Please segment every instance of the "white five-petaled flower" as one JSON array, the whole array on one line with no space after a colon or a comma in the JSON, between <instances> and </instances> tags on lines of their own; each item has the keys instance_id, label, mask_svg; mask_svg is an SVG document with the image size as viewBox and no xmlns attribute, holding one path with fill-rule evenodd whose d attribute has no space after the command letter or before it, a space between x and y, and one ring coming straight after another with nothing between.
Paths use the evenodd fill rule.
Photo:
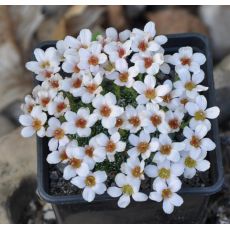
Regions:
<instances>
[{"instance_id":1,"label":"white five-petaled flower","mask_svg":"<svg viewBox=\"0 0 230 230\"><path fill-rule=\"evenodd\" d=\"M60 62L65 61L65 52L69 49L69 45L66 41L66 37L64 40L61 40L57 41L56 46L57 52L59 59Z\"/></svg>"},{"instance_id":2,"label":"white five-petaled flower","mask_svg":"<svg viewBox=\"0 0 230 230\"><path fill-rule=\"evenodd\" d=\"M158 103L162 101L162 96L166 95L169 91L171 89L167 86L169 85L160 85L156 87L156 79L155 77L150 75L146 75L144 81L145 82L139 81L135 81L133 85L133 88L140 94L136 99L137 103L140 104L145 104L148 102Z\"/></svg>"},{"instance_id":3,"label":"white five-petaled flower","mask_svg":"<svg viewBox=\"0 0 230 230\"><path fill-rule=\"evenodd\" d=\"M120 141L120 134L117 132L113 134L112 133L111 137L106 136L104 133L101 133L96 136L96 139L98 146L95 150L96 155L101 154L107 155L108 160L111 162L115 161L115 155L117 152L121 152L125 150L126 144L125 142Z\"/></svg>"},{"instance_id":4,"label":"white five-petaled flower","mask_svg":"<svg viewBox=\"0 0 230 230\"><path fill-rule=\"evenodd\" d=\"M116 117L116 122L114 127L109 129L108 130L109 134L111 135L116 132L117 132L121 129L125 129L125 126L126 118L124 113L122 114L118 117Z\"/></svg>"},{"instance_id":5,"label":"white five-petaled flower","mask_svg":"<svg viewBox=\"0 0 230 230\"><path fill-rule=\"evenodd\" d=\"M75 97L80 97L82 95L83 91L83 79L82 75L74 73L75 74L72 74L71 78L67 78L63 80L62 85L62 90L67 91L65 92L69 92Z\"/></svg>"},{"instance_id":6,"label":"white five-petaled flower","mask_svg":"<svg viewBox=\"0 0 230 230\"><path fill-rule=\"evenodd\" d=\"M64 123L60 124L62 123L57 119L58 118L52 117L48 120L48 125L49 125L46 132L46 136L48 137L52 137L49 141L48 145L50 151L54 151L58 149L57 148L61 146L65 146L68 142L69 144L69 139L66 134L67 134Z\"/></svg>"},{"instance_id":7,"label":"white five-petaled flower","mask_svg":"<svg viewBox=\"0 0 230 230\"><path fill-rule=\"evenodd\" d=\"M88 175L84 176L79 176L72 178L71 183L78 187L79 188L83 189L83 194L82 192L83 199L89 202L92 202L94 199L96 194L100 195L104 193L106 191L106 187L104 183L106 181L107 177L105 171L95 171L94 173L90 172Z\"/></svg>"},{"instance_id":8,"label":"white five-petaled flower","mask_svg":"<svg viewBox=\"0 0 230 230\"><path fill-rule=\"evenodd\" d=\"M194 177L197 171L203 172L209 169L210 167L210 163L209 161L204 159L205 158L207 154L206 153L202 154L196 159L192 158L190 152L183 151L181 154L182 155L182 159L180 161L184 166L184 177L190 179Z\"/></svg>"},{"instance_id":9,"label":"white five-petaled flower","mask_svg":"<svg viewBox=\"0 0 230 230\"><path fill-rule=\"evenodd\" d=\"M153 133L157 130L162 133L168 133L169 129L168 125L165 121L165 112L159 108L158 104L148 103L146 105L146 109L143 114L144 114L144 117L142 125L145 131L151 133Z\"/></svg>"},{"instance_id":10,"label":"white five-petaled flower","mask_svg":"<svg viewBox=\"0 0 230 230\"><path fill-rule=\"evenodd\" d=\"M192 117L189 123L190 127L194 129L199 125L201 124L206 126L209 131L211 127L211 124L209 120L207 119L213 119L217 118L220 112L220 109L216 106L212 107L207 109L207 102L206 98L202 95L200 95L196 97L195 102L188 102L185 107L189 114Z\"/></svg>"},{"instance_id":11,"label":"white five-petaled flower","mask_svg":"<svg viewBox=\"0 0 230 230\"><path fill-rule=\"evenodd\" d=\"M181 186L181 181L179 184L178 181L170 180L167 186L166 182L162 181L153 184L153 188L155 191L150 193L149 197L150 199L155 201L160 202L163 200L163 209L165 213L170 214L173 212L174 208L174 206L181 206L183 202L183 199L175 192L178 192L180 190Z\"/></svg>"},{"instance_id":12,"label":"white five-petaled flower","mask_svg":"<svg viewBox=\"0 0 230 230\"><path fill-rule=\"evenodd\" d=\"M171 101L170 105L170 109L174 111L177 110L179 110L183 112L184 113L188 112L187 111L185 107L188 102L192 102L195 100L190 98L186 95L185 91L183 94L178 97L173 98Z\"/></svg>"},{"instance_id":13,"label":"white five-petaled flower","mask_svg":"<svg viewBox=\"0 0 230 230\"><path fill-rule=\"evenodd\" d=\"M46 113L42 112L41 108L38 106L34 106L30 114L20 115L19 120L20 123L24 126L25 126L21 131L21 135L24 137L29 137L33 135L35 132L40 137L44 137L45 135L45 130L44 125L47 119L47 117Z\"/></svg>"},{"instance_id":14,"label":"white five-petaled flower","mask_svg":"<svg viewBox=\"0 0 230 230\"><path fill-rule=\"evenodd\" d=\"M185 145L185 149L184 150L189 152L191 157L194 159L200 158L199 157L200 155L207 152L207 151L211 151L215 149L216 145L215 144L212 140L208 138L204 138L207 134L208 130L206 126L202 125L198 125L195 129L194 131L190 128L186 126L183 131L183 135L187 138L184 141Z\"/></svg>"},{"instance_id":15,"label":"white five-petaled flower","mask_svg":"<svg viewBox=\"0 0 230 230\"><path fill-rule=\"evenodd\" d=\"M42 82L42 87L46 88L50 88L52 90L57 92L61 90L61 88L63 80L62 76L58 73L57 73L53 75L49 78Z\"/></svg>"},{"instance_id":16,"label":"white five-petaled flower","mask_svg":"<svg viewBox=\"0 0 230 230\"><path fill-rule=\"evenodd\" d=\"M132 158L135 158L139 156L140 155L143 160L147 159L149 158L151 153L156 151L158 149L159 145L158 141L154 138L155 139L151 139L150 135L144 131L141 131L139 137L133 134L132 133L129 137L129 141L132 146L135 146L127 151L128 155Z\"/></svg>"},{"instance_id":17,"label":"white five-petaled flower","mask_svg":"<svg viewBox=\"0 0 230 230\"><path fill-rule=\"evenodd\" d=\"M81 98L82 102L87 104L92 102L96 95L101 94L99 93L103 90L102 89L101 83L103 79L101 74L99 73L98 72L94 78L91 74L87 74L83 75L83 83L84 87L82 89Z\"/></svg>"},{"instance_id":18,"label":"white five-petaled flower","mask_svg":"<svg viewBox=\"0 0 230 230\"><path fill-rule=\"evenodd\" d=\"M154 156L153 161L157 163L163 162L166 159L173 162L178 162L180 159L180 153L178 153L184 149L185 145L183 142L173 142L169 136L165 134L160 134L159 139L159 146L158 151Z\"/></svg>"},{"instance_id":19,"label":"white five-petaled flower","mask_svg":"<svg viewBox=\"0 0 230 230\"><path fill-rule=\"evenodd\" d=\"M70 105L69 100L68 98L63 96L63 93L59 93L56 97L54 97L52 101L49 105L48 107L48 111L49 115L54 115L55 117L59 117L63 115L64 115L64 113L70 109Z\"/></svg>"},{"instance_id":20,"label":"white five-petaled flower","mask_svg":"<svg viewBox=\"0 0 230 230\"><path fill-rule=\"evenodd\" d=\"M115 179L116 185L119 187L114 186L110 187L107 189L107 193L112 197L120 197L118 201L118 206L121 208L126 208L130 203L130 197L132 196L133 199L138 202L142 202L147 200L148 198L146 194L139 192L140 186L140 180L136 180L124 175L125 174L120 173L116 175Z\"/></svg>"},{"instance_id":21,"label":"white five-petaled flower","mask_svg":"<svg viewBox=\"0 0 230 230\"><path fill-rule=\"evenodd\" d=\"M140 72L141 73L146 73L150 75L156 75L159 71L161 66L164 62L164 55L161 53L157 53L153 54L149 52L141 54L137 53L132 56L131 61L133 63L135 63L135 67L136 65Z\"/></svg>"},{"instance_id":22,"label":"white five-petaled flower","mask_svg":"<svg viewBox=\"0 0 230 230\"><path fill-rule=\"evenodd\" d=\"M94 43L89 47L91 48L85 49L81 48L79 51L80 61L79 65L80 69L86 70L90 70L91 72L95 74L99 72L100 70L100 65L101 65L106 62L107 58L107 56L103 53L102 52L102 45L98 43Z\"/></svg>"},{"instance_id":23,"label":"white five-petaled flower","mask_svg":"<svg viewBox=\"0 0 230 230\"><path fill-rule=\"evenodd\" d=\"M94 137L93 137L89 140L89 144L85 146L84 147L84 152L85 156L84 157L84 161L86 162L90 169L91 170L93 169L97 161L98 162L103 162L105 160L106 156L105 152L95 151L99 146L96 139L98 137L96 136Z\"/></svg>"},{"instance_id":24,"label":"white five-petaled flower","mask_svg":"<svg viewBox=\"0 0 230 230\"><path fill-rule=\"evenodd\" d=\"M206 60L206 58L204 54L197 52L198 53L193 53L193 49L192 48L187 46L188 47L183 47L178 50L178 53L174 53L173 55L167 55L166 61L171 64L174 65L175 65L175 69L178 70L185 69L195 73L200 71L200 66L204 64Z\"/></svg>"},{"instance_id":25,"label":"white five-petaled flower","mask_svg":"<svg viewBox=\"0 0 230 230\"><path fill-rule=\"evenodd\" d=\"M178 177L182 175L184 171L184 167L182 163L173 163L167 160L166 160L162 162L161 162L156 165L150 164L146 166L144 171L147 176L152 178L156 178L154 181L154 183L158 183L159 180L169 182L167 181L173 180L178 183L181 183L179 182L178 181Z\"/></svg>"},{"instance_id":26,"label":"white five-petaled flower","mask_svg":"<svg viewBox=\"0 0 230 230\"><path fill-rule=\"evenodd\" d=\"M77 142L70 145L68 145L66 149L66 154L68 158L69 159L68 164L64 169L63 174L63 178L67 180L68 180L76 176L77 175L81 176L85 176L88 175L89 171L89 167L85 161L84 160L84 148L82 147L77 146Z\"/></svg>"},{"instance_id":27,"label":"white five-petaled flower","mask_svg":"<svg viewBox=\"0 0 230 230\"><path fill-rule=\"evenodd\" d=\"M110 27L106 29L106 43L113 42L113 41L118 42L116 41L125 42L130 36L131 31L129 30L125 30L119 33L118 33L116 29L112 27Z\"/></svg>"},{"instance_id":28,"label":"white five-petaled flower","mask_svg":"<svg viewBox=\"0 0 230 230\"><path fill-rule=\"evenodd\" d=\"M78 65L79 65L80 59L78 52L76 55L70 55L66 57L64 63L63 61L62 67L63 71L67 73L80 73L81 71L81 70Z\"/></svg>"},{"instance_id":29,"label":"white five-petaled flower","mask_svg":"<svg viewBox=\"0 0 230 230\"><path fill-rule=\"evenodd\" d=\"M135 133L139 131L141 129L143 121L143 112L145 108L143 105L138 105L135 109L133 106L129 105L125 107L125 116L126 118L124 126L125 129L130 131L130 133Z\"/></svg>"},{"instance_id":30,"label":"white five-petaled flower","mask_svg":"<svg viewBox=\"0 0 230 230\"><path fill-rule=\"evenodd\" d=\"M167 111L165 115L165 121L168 123L169 131L168 130L169 133L178 132L180 128L184 115L184 112L178 109L177 108L174 112L170 110Z\"/></svg>"},{"instance_id":31,"label":"white five-petaled flower","mask_svg":"<svg viewBox=\"0 0 230 230\"><path fill-rule=\"evenodd\" d=\"M125 86L129 88L132 87L133 84L135 80L134 79L138 74L139 73L138 69L134 66L130 67L129 69L128 64L125 59L119 59L121 60L117 60L116 65L116 70L118 70L113 72L106 77L109 79L114 80L114 83L120 86Z\"/></svg>"},{"instance_id":32,"label":"white five-petaled flower","mask_svg":"<svg viewBox=\"0 0 230 230\"><path fill-rule=\"evenodd\" d=\"M66 131L69 134L76 134L81 137L86 137L90 136L91 132L91 128L95 123L97 120L97 115L95 114L90 114L90 112L89 108L83 108L83 107L79 109L78 110L76 113L72 111L67 111L64 116L65 116L66 121L64 124Z\"/></svg>"},{"instance_id":33,"label":"white five-petaled flower","mask_svg":"<svg viewBox=\"0 0 230 230\"><path fill-rule=\"evenodd\" d=\"M21 105L21 107L22 111L26 114L30 114L31 113L33 109L36 104L36 102L34 98L30 95L26 95L28 96L25 96L25 103Z\"/></svg>"},{"instance_id":34,"label":"white five-petaled flower","mask_svg":"<svg viewBox=\"0 0 230 230\"><path fill-rule=\"evenodd\" d=\"M205 91L209 88L202 85L198 85L203 81L204 77L204 73L201 69L199 72L193 73L192 77L189 71L185 69L186 70L182 70L178 71L178 73L180 80L179 80L174 83L175 91L178 94L176 95L181 95L185 92L188 97L193 99L200 94L198 93L204 91Z\"/></svg>"},{"instance_id":35,"label":"white five-petaled flower","mask_svg":"<svg viewBox=\"0 0 230 230\"><path fill-rule=\"evenodd\" d=\"M105 95L98 95L93 99L92 104L94 108L95 108L94 113L98 115L98 119L100 119L103 127L108 129L114 127L116 123L116 118L120 116L124 111L124 109L123 108L116 105L117 101L115 96L114 94L110 92Z\"/></svg>"},{"instance_id":36,"label":"white five-petaled flower","mask_svg":"<svg viewBox=\"0 0 230 230\"><path fill-rule=\"evenodd\" d=\"M38 48L35 49L34 52L35 57L37 61L31 61L26 63L26 68L36 74L36 79L39 81L43 81L46 79L50 78L53 74L57 73L60 69L59 64L60 64L58 54L57 56L57 51L54 47L50 47L44 51L42 49Z\"/></svg>"},{"instance_id":37,"label":"white five-petaled flower","mask_svg":"<svg viewBox=\"0 0 230 230\"><path fill-rule=\"evenodd\" d=\"M145 163L144 160L140 161L138 157L131 157L127 159L127 161L121 164L121 172L129 176L134 179L139 179L143 180L145 179L144 172Z\"/></svg>"}]
</instances>

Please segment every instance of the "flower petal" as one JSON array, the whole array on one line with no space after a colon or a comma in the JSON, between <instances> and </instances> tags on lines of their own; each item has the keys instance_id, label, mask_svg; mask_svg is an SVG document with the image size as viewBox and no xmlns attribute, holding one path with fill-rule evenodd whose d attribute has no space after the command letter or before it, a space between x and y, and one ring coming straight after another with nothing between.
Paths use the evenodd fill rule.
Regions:
<instances>
[{"instance_id":1,"label":"flower petal","mask_svg":"<svg viewBox=\"0 0 230 230\"><path fill-rule=\"evenodd\" d=\"M121 188L116 187L114 186L115 187L110 187L107 189L107 193L112 197L119 197L122 193L122 192Z\"/></svg>"},{"instance_id":2,"label":"flower petal","mask_svg":"<svg viewBox=\"0 0 230 230\"><path fill-rule=\"evenodd\" d=\"M92 202L94 200L95 196L95 192L90 188L86 187L87 188L84 188L82 195L84 199L85 200L89 202Z\"/></svg>"}]
</instances>

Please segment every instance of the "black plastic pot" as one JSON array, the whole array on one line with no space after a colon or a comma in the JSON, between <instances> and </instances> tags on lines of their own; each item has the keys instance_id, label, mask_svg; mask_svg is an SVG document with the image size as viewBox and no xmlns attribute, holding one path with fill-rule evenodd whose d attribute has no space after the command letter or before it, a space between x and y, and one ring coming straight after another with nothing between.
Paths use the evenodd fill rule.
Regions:
<instances>
[{"instance_id":1,"label":"black plastic pot","mask_svg":"<svg viewBox=\"0 0 230 230\"><path fill-rule=\"evenodd\" d=\"M49 189L49 173L48 164L46 161L46 157L49 152L47 143L47 139L37 139L38 177L38 192L41 198L48 202L52 203L59 223L202 223L205 219L208 199L210 195L215 193L221 189L223 182L223 170L217 119L211 121L212 129L209 133L210 138L216 143L216 149L208 154L208 158L211 163L208 176L209 182L207 186L203 187L191 187L187 185L182 187L180 193L184 199L184 204L180 207L175 209L174 213L170 215L163 214L161 204L149 200L142 203L132 202L130 206L124 210L117 207L117 200L110 197L106 194L99 196L98 195L92 203L85 202L80 194L74 195L67 195L55 196L50 194ZM205 53L207 59L206 63L202 67L206 75L206 77L203 84L210 88L205 95L208 100L208 107L215 106L215 94L213 78L213 71L211 51L208 40L205 36L198 34L190 33L182 34L168 35L168 42L164 47L167 54L175 52L182 46L191 46L197 52ZM45 49L55 45L55 41L44 42L38 47Z\"/></svg>"}]
</instances>

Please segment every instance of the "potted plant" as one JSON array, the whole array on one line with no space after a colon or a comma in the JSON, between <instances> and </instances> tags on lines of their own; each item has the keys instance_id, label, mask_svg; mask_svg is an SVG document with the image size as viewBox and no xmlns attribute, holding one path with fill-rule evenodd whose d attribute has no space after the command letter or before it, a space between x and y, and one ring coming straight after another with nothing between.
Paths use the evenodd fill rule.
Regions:
<instances>
[{"instance_id":1,"label":"potted plant","mask_svg":"<svg viewBox=\"0 0 230 230\"><path fill-rule=\"evenodd\" d=\"M211 55L207 38L197 34L160 35L156 36L155 25L152 21L145 25L144 30L136 29L119 33L113 28L108 28L104 35L97 35L95 39L89 29L83 29L77 38L67 36L64 40L45 42L34 50L35 60L27 63L26 67L33 72L38 83L31 95L27 96L22 107L25 114L20 116L20 121L23 126L22 136L27 137L37 134L38 151L38 193L46 201L52 203L59 221L66 223L141 223L202 222L209 195L219 191L223 182L223 175L217 121L219 110L215 105ZM181 206L173 212L175 206Z\"/></svg>"}]
</instances>

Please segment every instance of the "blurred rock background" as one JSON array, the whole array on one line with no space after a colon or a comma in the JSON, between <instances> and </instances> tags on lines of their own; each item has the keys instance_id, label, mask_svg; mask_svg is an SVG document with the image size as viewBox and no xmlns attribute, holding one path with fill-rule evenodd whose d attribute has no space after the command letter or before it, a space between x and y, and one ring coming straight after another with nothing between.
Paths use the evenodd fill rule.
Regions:
<instances>
[{"instance_id":1,"label":"blurred rock background","mask_svg":"<svg viewBox=\"0 0 230 230\"><path fill-rule=\"evenodd\" d=\"M107 27L112 26L120 30L127 28L142 27L147 21L153 20L156 24L158 34L165 34L189 32L196 32L208 35L212 44L214 63L214 72L217 100L222 112L219 120L221 131L221 136L226 174L225 188L210 202L210 211L207 221L209 223L230 223L230 201L229 197L230 187L230 121L230 41L229 37L230 25L230 6L142 6L0 6L0 124L0 223L55 223L55 217L51 206L39 200L36 195L36 146L35 139L24 139L20 137L18 118L21 113L20 106L25 95L31 92L33 85L32 74L24 68L25 64L31 57L33 49L40 41L62 39L68 34L76 36L82 28L89 28L94 32L101 32Z\"/></svg>"}]
</instances>

